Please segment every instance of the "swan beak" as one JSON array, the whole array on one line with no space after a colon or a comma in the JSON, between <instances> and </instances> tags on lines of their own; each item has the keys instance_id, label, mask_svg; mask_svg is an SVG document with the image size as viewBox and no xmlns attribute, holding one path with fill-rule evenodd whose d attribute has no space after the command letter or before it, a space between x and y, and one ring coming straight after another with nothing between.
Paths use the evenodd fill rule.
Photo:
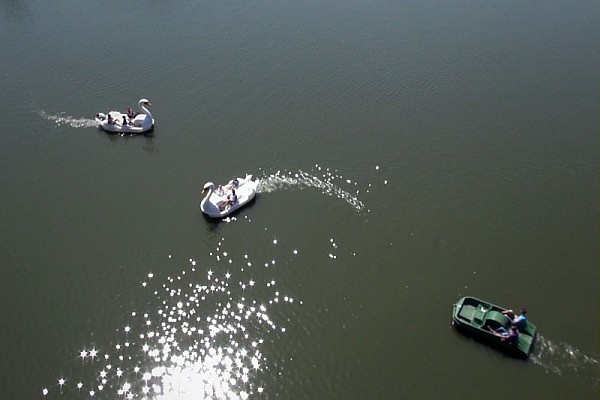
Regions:
<instances>
[{"instance_id":1,"label":"swan beak","mask_svg":"<svg viewBox=\"0 0 600 400\"><path fill-rule=\"evenodd\" d=\"M206 189L202 189L201 191L201 195L204 195L206 193Z\"/></svg>"},{"instance_id":2,"label":"swan beak","mask_svg":"<svg viewBox=\"0 0 600 400\"><path fill-rule=\"evenodd\" d=\"M147 107L148 106L152 106L152 103L148 102L146 102Z\"/></svg>"}]
</instances>

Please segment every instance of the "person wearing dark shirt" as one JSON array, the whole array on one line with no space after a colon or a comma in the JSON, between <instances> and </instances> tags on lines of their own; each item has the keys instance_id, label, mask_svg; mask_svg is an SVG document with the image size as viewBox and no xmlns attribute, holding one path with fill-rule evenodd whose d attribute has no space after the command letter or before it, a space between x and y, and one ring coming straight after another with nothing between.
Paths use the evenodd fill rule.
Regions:
<instances>
[{"instance_id":1,"label":"person wearing dark shirt","mask_svg":"<svg viewBox=\"0 0 600 400\"><path fill-rule=\"evenodd\" d=\"M512 326L508 332L504 327L501 327L490 331L496 336L501 337L503 341L506 341L510 343L515 342L518 340L518 334L519 336L518 330L516 326Z\"/></svg>"},{"instance_id":2,"label":"person wearing dark shirt","mask_svg":"<svg viewBox=\"0 0 600 400\"><path fill-rule=\"evenodd\" d=\"M227 196L227 198L223 204L221 208L221 210L224 210L225 208L233 206L238 200L236 193L235 194L235 189L232 189L232 193L231 194Z\"/></svg>"}]
</instances>

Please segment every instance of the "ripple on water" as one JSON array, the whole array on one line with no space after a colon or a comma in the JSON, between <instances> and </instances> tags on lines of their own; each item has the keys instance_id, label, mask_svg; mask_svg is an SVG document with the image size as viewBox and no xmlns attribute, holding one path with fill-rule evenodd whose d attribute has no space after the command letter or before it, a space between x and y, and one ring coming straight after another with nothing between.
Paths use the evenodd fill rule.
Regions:
<instances>
[{"instance_id":1,"label":"ripple on water","mask_svg":"<svg viewBox=\"0 0 600 400\"><path fill-rule=\"evenodd\" d=\"M65 396L70 398L119 397L127 399L148 398L161 400L210 398L223 399L243 399L263 393L265 389L256 376L267 367L263 348L266 338L273 334L285 335L285 327L269 316L273 304L293 305L294 298L278 291L275 279L259 282L242 273L244 266L252 265L247 254L240 260L235 259L219 244L215 252L209 255L215 260L200 267L192 258L176 276L168 276L161 285L151 272L141 284L143 290L149 291L158 308L131 312L127 325L117 330L117 342L104 349L91 346L78 352L79 364L73 367L73 376L56 378L57 384L41 388L44 399ZM260 285L262 290L254 291Z\"/></svg>"}]
</instances>

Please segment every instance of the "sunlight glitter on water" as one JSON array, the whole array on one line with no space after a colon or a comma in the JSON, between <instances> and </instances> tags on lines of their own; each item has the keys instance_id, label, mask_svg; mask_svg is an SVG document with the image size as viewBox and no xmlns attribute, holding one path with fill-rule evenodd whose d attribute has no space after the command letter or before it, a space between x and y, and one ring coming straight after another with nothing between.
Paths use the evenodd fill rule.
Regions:
<instances>
[{"instance_id":1,"label":"sunlight glitter on water","mask_svg":"<svg viewBox=\"0 0 600 400\"><path fill-rule=\"evenodd\" d=\"M263 393L265 389L257 380L257 375L268 368L262 350L266 337L283 335L286 329L268 315L273 306L292 305L294 298L277 290L275 279L257 283L253 278L236 280L237 275L242 275L243 266L251 263L245 254L240 262L241 272L226 270L212 262L200 269L192 258L176 276L168 276L160 288L152 289L157 284L154 273L149 273L141 284L142 290L151 291L154 301L161 303L157 310L133 311L126 326L117 330L119 340L103 351L91 346L78 352L82 366L73 368L78 376L57 378L58 385L41 388L44 399L66 396L70 398L118 397L129 399L243 399ZM239 264L219 245L218 249L209 255L218 263L224 263L229 268ZM254 291L260 285L259 294Z\"/></svg>"}]
</instances>

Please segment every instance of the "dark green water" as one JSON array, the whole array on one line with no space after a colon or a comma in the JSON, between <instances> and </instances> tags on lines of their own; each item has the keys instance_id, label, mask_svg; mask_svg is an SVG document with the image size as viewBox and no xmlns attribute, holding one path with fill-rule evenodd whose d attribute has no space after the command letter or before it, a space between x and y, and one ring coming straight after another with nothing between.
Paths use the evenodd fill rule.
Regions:
<instances>
[{"instance_id":1,"label":"dark green water","mask_svg":"<svg viewBox=\"0 0 600 400\"><path fill-rule=\"evenodd\" d=\"M598 236L599 6L597 2L535 1L415 1L111 2L54 2L0 1L0 209L1 321L0 399L198 399L202 398L311 399L423 399L506 398L518 387L518 397L591 399L598 397ZM511 308L526 307L541 334L530 362L517 361L457 334L450 325L451 305L463 295L474 295ZM200 190L206 180L221 183L246 172L262 180L256 201L231 221L209 222L199 212ZM135 105L142 96L151 100L156 127L152 136L128 137L106 135L93 125L94 114Z\"/></svg>"}]
</instances>

